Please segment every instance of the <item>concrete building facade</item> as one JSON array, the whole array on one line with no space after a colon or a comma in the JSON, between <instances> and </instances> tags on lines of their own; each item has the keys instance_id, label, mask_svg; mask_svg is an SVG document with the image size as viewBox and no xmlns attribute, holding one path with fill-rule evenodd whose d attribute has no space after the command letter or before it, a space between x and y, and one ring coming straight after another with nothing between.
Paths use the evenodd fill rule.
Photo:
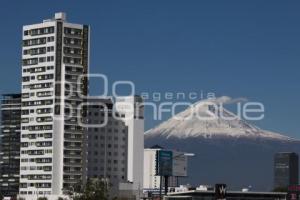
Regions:
<instances>
[{"instance_id":1,"label":"concrete building facade","mask_svg":"<svg viewBox=\"0 0 300 200\"><path fill-rule=\"evenodd\" d=\"M114 107L115 112L119 113L119 119L123 121L128 128L128 145L127 152L128 156L127 161L127 180L131 185L137 199L141 196L143 185L144 154L144 108L143 101L142 97L138 96L128 96L124 97L116 97Z\"/></svg>"},{"instance_id":2,"label":"concrete building facade","mask_svg":"<svg viewBox=\"0 0 300 200\"><path fill-rule=\"evenodd\" d=\"M127 182L127 159L128 155L127 151L128 147L128 128L123 121L114 117L113 110L113 101L109 98L105 99L89 99L88 102L87 116L88 122L88 132L87 147L88 151L87 158L87 177L92 179L95 178L107 182L110 194L110 197L119 197L119 184ZM119 117L117 113L115 114Z\"/></svg>"}]
</instances>

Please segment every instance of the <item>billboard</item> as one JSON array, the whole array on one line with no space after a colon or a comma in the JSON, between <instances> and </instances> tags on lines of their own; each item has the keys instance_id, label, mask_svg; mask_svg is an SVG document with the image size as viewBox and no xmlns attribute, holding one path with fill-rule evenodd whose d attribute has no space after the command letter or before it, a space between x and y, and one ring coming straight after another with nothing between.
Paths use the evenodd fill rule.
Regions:
<instances>
[{"instance_id":1,"label":"billboard","mask_svg":"<svg viewBox=\"0 0 300 200\"><path fill-rule=\"evenodd\" d=\"M173 154L173 176L178 177L186 177L187 175L187 165L188 157L183 154L182 152L178 152L174 151Z\"/></svg>"},{"instance_id":2,"label":"billboard","mask_svg":"<svg viewBox=\"0 0 300 200\"><path fill-rule=\"evenodd\" d=\"M156 175L161 176L172 176L173 172L173 152L171 151L162 150L158 150L156 154Z\"/></svg>"}]
</instances>

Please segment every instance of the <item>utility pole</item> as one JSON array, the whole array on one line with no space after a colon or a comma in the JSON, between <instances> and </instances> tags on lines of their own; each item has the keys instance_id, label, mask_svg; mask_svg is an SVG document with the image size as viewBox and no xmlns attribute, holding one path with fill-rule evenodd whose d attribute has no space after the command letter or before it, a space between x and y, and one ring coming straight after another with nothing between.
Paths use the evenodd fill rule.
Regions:
<instances>
[{"instance_id":1,"label":"utility pole","mask_svg":"<svg viewBox=\"0 0 300 200\"><path fill-rule=\"evenodd\" d=\"M162 200L162 187L163 177L164 179L164 195L167 195L168 191L168 185L169 187L168 181L169 183L169 177L173 175L173 171L172 173L173 167L173 160L178 157L183 156L194 156L194 154L192 153L183 153L176 156L173 156L173 152L172 151L168 151L158 150L156 154L156 159L157 165L156 170L157 170L156 174L160 176L160 184L159 199ZM164 152L163 158L160 157L163 156L159 154L162 152ZM171 163L171 166L168 165ZM171 174L170 172L171 169Z\"/></svg>"},{"instance_id":2,"label":"utility pole","mask_svg":"<svg viewBox=\"0 0 300 200\"><path fill-rule=\"evenodd\" d=\"M169 176L164 176L165 188L165 194L163 195L167 195L168 191L168 182Z\"/></svg>"}]
</instances>

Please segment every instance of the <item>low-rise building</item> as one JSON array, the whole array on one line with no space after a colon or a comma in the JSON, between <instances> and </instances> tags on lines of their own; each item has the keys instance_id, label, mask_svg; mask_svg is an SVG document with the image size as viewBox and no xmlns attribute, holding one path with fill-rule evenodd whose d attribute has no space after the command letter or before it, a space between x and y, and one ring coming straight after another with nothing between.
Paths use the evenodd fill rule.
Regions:
<instances>
[{"instance_id":1,"label":"low-rise building","mask_svg":"<svg viewBox=\"0 0 300 200\"><path fill-rule=\"evenodd\" d=\"M227 191L226 194L226 200L263 200L286 200L287 193L273 192L252 192L232 191ZM174 193L169 193L166 197L165 195L164 200L214 200L216 199L215 192L214 190L202 191L195 190L191 190L191 191L180 192Z\"/></svg>"},{"instance_id":2,"label":"low-rise building","mask_svg":"<svg viewBox=\"0 0 300 200\"><path fill-rule=\"evenodd\" d=\"M164 177L159 177L161 176L157 175L158 159L157 161L159 151L163 150L166 151L161 147L156 145L151 148L148 148L144 150L144 183L143 187L144 189L144 193L150 192L155 193L162 187L164 187ZM187 175L187 157L184 152L180 152L175 150L166 150L167 151L171 151L173 156L172 161L172 176L168 177L168 186L171 187L176 187L179 185L180 177L186 177Z\"/></svg>"}]
</instances>

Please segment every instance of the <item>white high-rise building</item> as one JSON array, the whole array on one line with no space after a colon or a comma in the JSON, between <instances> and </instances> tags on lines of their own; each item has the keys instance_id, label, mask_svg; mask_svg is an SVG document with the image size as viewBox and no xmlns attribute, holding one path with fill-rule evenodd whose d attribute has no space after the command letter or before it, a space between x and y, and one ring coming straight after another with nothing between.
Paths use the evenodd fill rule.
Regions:
<instances>
[{"instance_id":1,"label":"white high-rise building","mask_svg":"<svg viewBox=\"0 0 300 200\"><path fill-rule=\"evenodd\" d=\"M20 171L20 196L28 200L34 200L40 197L47 197L51 200L63 195L62 188L71 188L76 184L84 181L83 156L84 129L78 125L77 121L78 113L83 114L85 111L76 107L84 101L81 95L87 95L88 92L87 79L84 75L88 74L89 56L89 39L90 29L88 25L74 24L66 21L66 15L63 13L56 13L53 19L45 20L40 24L27 25L23 27L22 70L22 107L21 140Z\"/></svg>"},{"instance_id":2,"label":"white high-rise building","mask_svg":"<svg viewBox=\"0 0 300 200\"><path fill-rule=\"evenodd\" d=\"M143 185L143 176L144 154L144 112L143 99L139 96L128 96L126 97L117 97L115 104L115 109L119 114L121 120L125 122L125 124L128 128L128 147L127 151L128 155L127 168L127 178L130 183L132 183L132 190L137 192L134 193L138 199L140 195L140 191L142 191Z\"/></svg>"}]
</instances>

